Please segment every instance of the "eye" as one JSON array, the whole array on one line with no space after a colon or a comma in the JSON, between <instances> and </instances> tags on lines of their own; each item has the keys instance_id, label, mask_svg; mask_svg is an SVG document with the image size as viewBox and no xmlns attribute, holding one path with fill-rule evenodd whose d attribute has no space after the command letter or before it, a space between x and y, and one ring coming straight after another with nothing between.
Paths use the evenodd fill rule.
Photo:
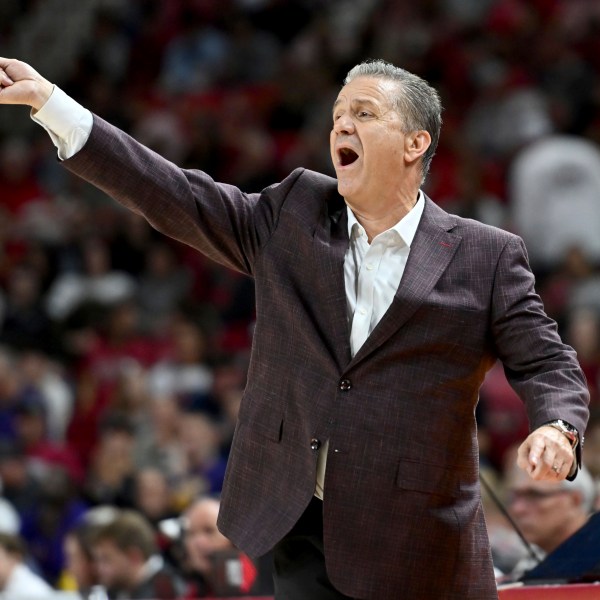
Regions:
<instances>
[{"instance_id":1,"label":"eye","mask_svg":"<svg viewBox=\"0 0 600 600\"><path fill-rule=\"evenodd\" d=\"M371 113L367 111L363 110L358 112L357 114L359 118L367 118L371 116Z\"/></svg>"}]
</instances>

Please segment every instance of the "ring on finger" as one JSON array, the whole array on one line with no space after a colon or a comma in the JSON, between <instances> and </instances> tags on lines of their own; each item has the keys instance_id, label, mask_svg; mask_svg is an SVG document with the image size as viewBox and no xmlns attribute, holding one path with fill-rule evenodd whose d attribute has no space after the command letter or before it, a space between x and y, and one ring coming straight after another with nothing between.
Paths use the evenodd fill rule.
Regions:
<instances>
[{"instance_id":1,"label":"ring on finger","mask_svg":"<svg viewBox=\"0 0 600 600\"><path fill-rule=\"evenodd\" d=\"M554 464L552 467L552 470L557 474L559 473L561 469L558 465Z\"/></svg>"}]
</instances>

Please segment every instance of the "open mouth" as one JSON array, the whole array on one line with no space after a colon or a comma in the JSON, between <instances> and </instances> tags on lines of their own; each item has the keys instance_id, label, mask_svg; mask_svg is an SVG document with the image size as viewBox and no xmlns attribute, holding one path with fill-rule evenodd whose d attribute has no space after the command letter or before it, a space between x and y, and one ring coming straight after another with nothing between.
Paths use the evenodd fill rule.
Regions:
<instances>
[{"instance_id":1,"label":"open mouth","mask_svg":"<svg viewBox=\"0 0 600 600\"><path fill-rule=\"evenodd\" d=\"M358 154L353 150L349 148L340 148L338 151L338 155L340 159L341 166L347 166L355 162L358 158Z\"/></svg>"}]
</instances>

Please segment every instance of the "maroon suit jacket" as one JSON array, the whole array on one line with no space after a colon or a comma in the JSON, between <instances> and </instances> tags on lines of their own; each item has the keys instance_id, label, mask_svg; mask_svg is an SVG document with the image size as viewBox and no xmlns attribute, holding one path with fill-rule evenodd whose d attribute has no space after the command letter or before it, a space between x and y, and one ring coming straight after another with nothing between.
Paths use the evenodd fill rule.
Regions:
<instances>
[{"instance_id":1,"label":"maroon suit jacket","mask_svg":"<svg viewBox=\"0 0 600 600\"><path fill-rule=\"evenodd\" d=\"M484 600L496 597L488 540L480 501L475 409L485 372L499 357L510 381L525 403L532 430L551 419L564 418L583 434L588 415L588 391L573 350L561 342L536 293L523 242L513 234L445 213L428 198L401 283L391 306L355 357L351 359L343 270L344 255L348 244L346 207L332 178L301 169L259 194L244 194L234 187L216 183L203 172L179 169L97 118L87 145L64 165L138 213L159 230L194 247L215 260L255 278L257 316L251 363L223 492L219 527L234 543L253 557L266 552L292 528L313 496L318 444L330 439L324 502L324 544L328 573L335 586L351 597L382 600L398 598Z\"/></svg>"}]
</instances>

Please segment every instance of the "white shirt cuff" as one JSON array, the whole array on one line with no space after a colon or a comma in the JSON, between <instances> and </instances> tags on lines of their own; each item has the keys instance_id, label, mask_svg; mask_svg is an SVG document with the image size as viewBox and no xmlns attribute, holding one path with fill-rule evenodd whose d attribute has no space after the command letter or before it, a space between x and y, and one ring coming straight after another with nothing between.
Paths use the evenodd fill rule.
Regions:
<instances>
[{"instance_id":1,"label":"white shirt cuff","mask_svg":"<svg viewBox=\"0 0 600 600\"><path fill-rule=\"evenodd\" d=\"M55 85L52 94L45 104L36 112L32 110L31 117L34 121L42 126L47 131L58 150L58 157L62 160L70 158L78 152L86 143L93 125L93 118L91 112L75 101Z\"/></svg>"}]
</instances>

